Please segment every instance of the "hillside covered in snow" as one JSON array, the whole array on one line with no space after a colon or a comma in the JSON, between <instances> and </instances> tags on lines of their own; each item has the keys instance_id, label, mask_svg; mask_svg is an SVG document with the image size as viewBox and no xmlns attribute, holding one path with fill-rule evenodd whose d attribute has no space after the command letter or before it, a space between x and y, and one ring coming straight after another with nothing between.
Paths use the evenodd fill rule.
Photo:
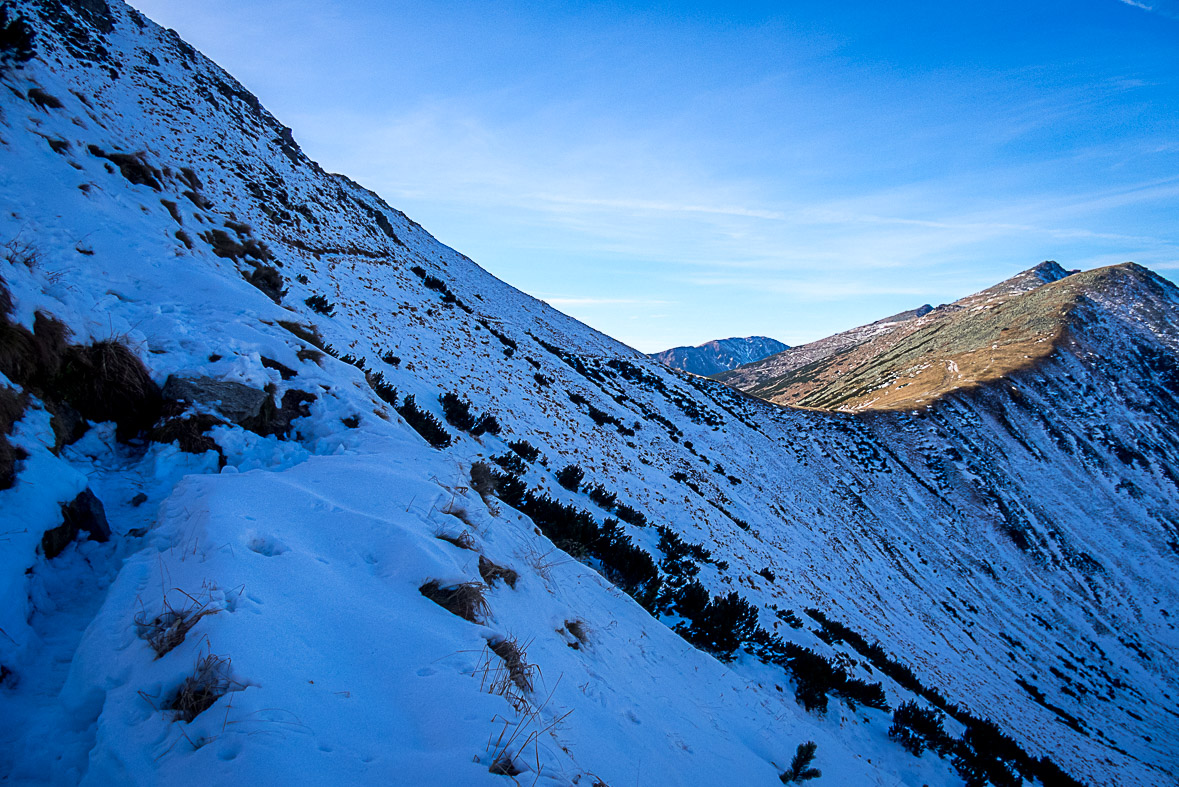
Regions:
<instances>
[{"instance_id":1,"label":"hillside covered in snow","mask_svg":"<svg viewBox=\"0 0 1179 787\"><path fill-rule=\"evenodd\" d=\"M497 280L356 182L320 169L249 91L179 38L114 0L5 2L0 47L0 779L13 784L732 784L947 785L1166 784L1176 782L1179 568L1178 290L1137 265L1106 269L1072 294L1066 326L1036 362L913 408L843 413L781 407L658 363Z\"/></svg>"}]
</instances>

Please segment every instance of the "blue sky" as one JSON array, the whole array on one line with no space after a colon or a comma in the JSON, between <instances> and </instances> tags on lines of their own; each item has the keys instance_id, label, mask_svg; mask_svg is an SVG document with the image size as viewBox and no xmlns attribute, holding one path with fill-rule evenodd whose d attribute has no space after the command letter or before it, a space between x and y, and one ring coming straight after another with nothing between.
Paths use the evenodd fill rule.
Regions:
<instances>
[{"instance_id":1,"label":"blue sky","mask_svg":"<svg viewBox=\"0 0 1179 787\"><path fill-rule=\"evenodd\" d=\"M265 0L131 0L144 13L180 34L238 77L287 125L310 156L364 184L497 276L644 352L734 335L765 334L794 345L919 305L954 300L1049 258L1075 269L1135 260L1173 279L1179 264L1179 0L961 3L925 2L655 3Z\"/></svg>"}]
</instances>

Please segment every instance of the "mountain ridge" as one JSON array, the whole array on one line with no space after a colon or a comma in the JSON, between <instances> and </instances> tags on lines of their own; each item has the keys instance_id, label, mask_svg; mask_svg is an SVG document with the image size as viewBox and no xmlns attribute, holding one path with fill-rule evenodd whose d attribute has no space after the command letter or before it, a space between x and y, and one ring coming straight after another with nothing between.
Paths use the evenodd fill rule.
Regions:
<instances>
[{"instance_id":1,"label":"mountain ridge","mask_svg":"<svg viewBox=\"0 0 1179 787\"><path fill-rule=\"evenodd\" d=\"M314 397L284 435L258 433L227 420L224 408L191 414L214 448L169 438L122 443L109 422L92 425L78 442L57 446L50 403L10 375L0 382L29 401L9 437L26 454L0 504L15 523L0 562L0 658L9 713L0 722L0 773L17 783L264 782L325 772L354 783L501 783L512 768L544 783L736 780L774 785L802 741L817 741L819 766L834 784L961 784L955 754L999 784L1017 772L1065 782L1040 756L1093 785L1174 780L1175 583L1179 491L1172 291L1138 303L1133 268L1079 304L1070 349L991 385L955 391L924 409L836 413L778 407L660 365L496 280L369 192L306 161L285 128L200 54L124 5L86 1L110 14L107 34L70 3L18 3L38 29L36 60L3 78L0 238L19 239L37 252L31 265L7 259L3 280L13 306L6 328L37 337L38 311L66 325L76 346L118 339L157 382L206 377L272 393L274 407L300 392ZM954 753L914 757L890 736L891 712L857 700L858 683L815 683L824 666L882 691L892 711L909 701L943 710ZM111 540L79 539L50 559L41 536L62 523L62 507L88 488L107 506ZM751 605L760 634L731 648L705 637L690 578L713 604L734 594ZM229 657L226 693L187 722L167 707L207 656ZM154 617L183 606L184 592L206 604L188 639L161 656L143 637ZM644 604L609 550L627 548L636 567L649 560L672 599ZM442 588L479 583L488 609L464 620L424 594L432 579ZM609 543L582 540L548 500L586 512ZM478 434L445 406L448 393L497 423ZM478 463L506 472L503 489L476 492ZM437 449L420 435L431 416L451 443ZM1020 755L988 736L984 716L1019 745ZM483 560L517 573L513 587L486 570ZM495 693L477 675L509 674Z\"/></svg>"},{"instance_id":2,"label":"mountain ridge","mask_svg":"<svg viewBox=\"0 0 1179 787\"><path fill-rule=\"evenodd\" d=\"M856 338L821 354L801 357L806 363L773 358L718 378L775 402L823 408L863 409L902 408L924 405L961 388L998 381L1055 351L1068 323L1068 314L1078 300L1126 265L1146 276L1156 275L1131 263L1083 272L1068 272L1052 261L1029 269L985 290L927 311L887 330L865 335L867 326L846 333Z\"/></svg>"},{"instance_id":3,"label":"mountain ridge","mask_svg":"<svg viewBox=\"0 0 1179 787\"><path fill-rule=\"evenodd\" d=\"M761 336L750 336L713 340L693 347L681 346L648 355L664 365L702 376L711 376L763 358L789 348L788 345L769 337Z\"/></svg>"}]
</instances>

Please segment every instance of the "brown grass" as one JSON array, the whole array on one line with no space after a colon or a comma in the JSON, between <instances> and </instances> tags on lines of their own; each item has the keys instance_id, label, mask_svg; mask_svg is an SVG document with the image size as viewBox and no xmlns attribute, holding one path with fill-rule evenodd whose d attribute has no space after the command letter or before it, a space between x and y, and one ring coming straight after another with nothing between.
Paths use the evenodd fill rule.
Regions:
<instances>
[{"instance_id":1,"label":"brown grass","mask_svg":"<svg viewBox=\"0 0 1179 787\"><path fill-rule=\"evenodd\" d=\"M523 693L530 693L533 689L533 677L537 669L534 665L527 664L525 650L521 648L516 638L506 638L497 642L489 643L490 650L502 659L507 671L508 677L515 686Z\"/></svg>"},{"instance_id":2,"label":"brown grass","mask_svg":"<svg viewBox=\"0 0 1179 787\"><path fill-rule=\"evenodd\" d=\"M116 341L108 340L82 346L70 346L63 354L61 371L57 383L61 396L79 411L82 416L96 422L113 421L118 425L118 438L126 440L149 428L159 417L163 403L160 391L140 359L124 345Z\"/></svg>"},{"instance_id":3,"label":"brown grass","mask_svg":"<svg viewBox=\"0 0 1179 787\"><path fill-rule=\"evenodd\" d=\"M484 462L473 462L470 473L471 488L477 493L486 501L489 497L493 496L498 489L498 484L489 466Z\"/></svg>"},{"instance_id":4,"label":"brown grass","mask_svg":"<svg viewBox=\"0 0 1179 787\"><path fill-rule=\"evenodd\" d=\"M476 544L472 536L465 531L457 534L442 532L435 533L436 538L447 542L461 549L474 551L476 548Z\"/></svg>"},{"instance_id":5,"label":"brown grass","mask_svg":"<svg viewBox=\"0 0 1179 787\"><path fill-rule=\"evenodd\" d=\"M277 324L300 339L306 342L321 351L325 351L325 343L317 328L301 323L280 320Z\"/></svg>"},{"instance_id":6,"label":"brown grass","mask_svg":"<svg viewBox=\"0 0 1179 787\"><path fill-rule=\"evenodd\" d=\"M51 316L39 312L35 315L33 332L23 326L4 320L0 321L0 370L13 381L40 392L51 384L59 372L69 333L65 325Z\"/></svg>"},{"instance_id":7,"label":"brown grass","mask_svg":"<svg viewBox=\"0 0 1179 787\"><path fill-rule=\"evenodd\" d=\"M585 622L579 619L577 620L567 620L565 623L565 630L576 639L578 647L588 644L589 640L588 633Z\"/></svg>"},{"instance_id":8,"label":"brown grass","mask_svg":"<svg viewBox=\"0 0 1179 787\"><path fill-rule=\"evenodd\" d=\"M207 608L207 603L199 604L189 597L190 603L178 609L172 607L165 598L164 609L159 615L149 618L145 612L138 613L134 621L139 636L147 641L155 652L157 659L169 652L184 641L188 632L206 615L215 614L218 610Z\"/></svg>"},{"instance_id":9,"label":"brown grass","mask_svg":"<svg viewBox=\"0 0 1179 787\"><path fill-rule=\"evenodd\" d=\"M430 580L419 588L421 594L450 612L473 623L482 623L491 613L485 598L487 587L481 583L469 582L443 587L438 580Z\"/></svg>"},{"instance_id":10,"label":"brown grass","mask_svg":"<svg viewBox=\"0 0 1179 787\"><path fill-rule=\"evenodd\" d=\"M165 708L176 712L175 718L189 723L214 704L221 697L233 690L237 685L230 677L230 659L210 654L198 660L193 674L186 678L179 688L176 695Z\"/></svg>"},{"instance_id":11,"label":"brown grass","mask_svg":"<svg viewBox=\"0 0 1179 787\"><path fill-rule=\"evenodd\" d=\"M478 564L478 570L482 578L488 585L492 585L498 580L504 581L510 588L515 589L519 576L518 572L510 568L499 565L481 555Z\"/></svg>"}]
</instances>

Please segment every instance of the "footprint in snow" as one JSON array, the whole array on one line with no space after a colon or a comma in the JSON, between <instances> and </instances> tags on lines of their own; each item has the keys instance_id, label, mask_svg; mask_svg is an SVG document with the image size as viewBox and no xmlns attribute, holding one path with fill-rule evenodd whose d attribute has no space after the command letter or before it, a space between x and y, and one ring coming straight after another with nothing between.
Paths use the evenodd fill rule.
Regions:
<instances>
[{"instance_id":1,"label":"footprint in snow","mask_svg":"<svg viewBox=\"0 0 1179 787\"><path fill-rule=\"evenodd\" d=\"M289 551L288 547L279 540L271 536L266 536L254 535L248 542L248 548L254 552L269 557L279 555Z\"/></svg>"}]
</instances>

